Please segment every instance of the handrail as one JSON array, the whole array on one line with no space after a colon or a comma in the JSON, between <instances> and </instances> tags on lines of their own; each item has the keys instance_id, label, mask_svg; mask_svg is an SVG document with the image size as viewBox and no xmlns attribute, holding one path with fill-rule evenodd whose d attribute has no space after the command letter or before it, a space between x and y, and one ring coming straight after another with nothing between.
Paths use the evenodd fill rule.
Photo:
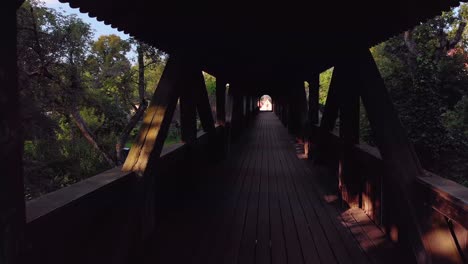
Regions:
<instances>
[{"instance_id":1,"label":"handrail","mask_svg":"<svg viewBox=\"0 0 468 264\"><path fill-rule=\"evenodd\" d=\"M135 177L132 172L124 172L121 170L122 166L118 166L98 174L71 185L46 194L26 202L26 222L30 223L40 218L73 205L75 203L79 202L79 200L102 190L110 187L118 182L128 180L127 178ZM182 150L185 146L185 143L180 142L169 146L165 146L162 151L160 157L162 158L176 151ZM201 131L197 133L197 140L203 137L208 133Z\"/></svg>"},{"instance_id":2,"label":"handrail","mask_svg":"<svg viewBox=\"0 0 468 264\"><path fill-rule=\"evenodd\" d=\"M439 241L431 241L430 236L444 232L444 236L451 236L453 247L443 249L447 251L443 254L453 254L458 251L460 261L464 261L468 247L468 242L465 237L468 231L468 188L451 180L441 177L424 169L424 175L416 177L413 191L419 219L424 222L425 229L424 234L429 235L427 243L436 245ZM390 236L395 225L390 214L395 213L389 206L393 194L387 192L386 183L388 178L384 169L383 160L378 149L367 144L361 143L352 146L353 159L359 169L357 177L360 177L360 207L378 224L385 228ZM327 131L321 140L326 140L327 152L340 153L343 143L339 136ZM434 252L435 256L440 258L442 252ZM336 162L340 159L340 155L335 155Z\"/></svg>"}]
</instances>

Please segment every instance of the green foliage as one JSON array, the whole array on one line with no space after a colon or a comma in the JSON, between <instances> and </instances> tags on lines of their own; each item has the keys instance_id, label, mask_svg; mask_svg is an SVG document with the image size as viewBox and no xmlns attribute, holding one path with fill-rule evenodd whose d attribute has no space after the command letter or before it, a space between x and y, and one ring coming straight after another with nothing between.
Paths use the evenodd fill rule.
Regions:
<instances>
[{"instance_id":1,"label":"green foliage","mask_svg":"<svg viewBox=\"0 0 468 264\"><path fill-rule=\"evenodd\" d=\"M114 35L101 36L94 42L90 26L74 15L67 15L46 7L40 1L27 0L17 11L18 63L18 80L21 92L22 122L26 132L24 163L26 196L30 199L94 175L110 167L108 158L115 159L115 146L130 118L142 100L147 101L152 95L163 71L167 55L156 49L133 40L123 40ZM144 71L146 75L144 99L140 98L138 90L138 65L133 65L127 58L127 53L136 46L142 48L144 56ZM130 133L130 138L134 138L138 132L138 128L133 128ZM90 144L89 139L90 135L96 144ZM84 129L78 129L79 119Z\"/></svg>"},{"instance_id":2,"label":"green foliage","mask_svg":"<svg viewBox=\"0 0 468 264\"><path fill-rule=\"evenodd\" d=\"M441 175L455 180L461 183L468 184L468 139L466 131L468 115L467 110L468 82L468 52L466 44L466 34L460 39L456 39L456 32L459 26L467 22L468 16L461 14L466 11L467 5L463 3L458 12L453 10L431 20L402 35L393 38L371 49L372 53L402 121L424 167ZM368 122L362 113L361 122L361 140L372 143Z\"/></svg>"},{"instance_id":3,"label":"green foliage","mask_svg":"<svg viewBox=\"0 0 468 264\"><path fill-rule=\"evenodd\" d=\"M215 95L216 91L216 78L213 76L205 72L203 72L203 74L208 95Z\"/></svg>"},{"instance_id":4,"label":"green foliage","mask_svg":"<svg viewBox=\"0 0 468 264\"><path fill-rule=\"evenodd\" d=\"M325 71L320 74L320 79L319 98L319 104L324 105L325 105L331 80L333 73L333 67Z\"/></svg>"}]
</instances>

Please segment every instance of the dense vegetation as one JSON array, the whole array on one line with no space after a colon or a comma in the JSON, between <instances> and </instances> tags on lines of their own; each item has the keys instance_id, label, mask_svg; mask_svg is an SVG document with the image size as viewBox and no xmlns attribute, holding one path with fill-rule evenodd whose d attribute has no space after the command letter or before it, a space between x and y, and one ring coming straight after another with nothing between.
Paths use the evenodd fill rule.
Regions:
<instances>
[{"instance_id":1,"label":"dense vegetation","mask_svg":"<svg viewBox=\"0 0 468 264\"><path fill-rule=\"evenodd\" d=\"M25 133L24 159L26 198L30 199L76 182L122 163L124 156L123 147L130 147L138 129L142 117L162 73L168 55L152 47L131 39L124 40L115 35L105 35L95 38L89 25L72 15L67 15L46 7L37 0L28 0L17 12L18 59L19 83L21 97L22 121ZM402 120L425 168L468 185L468 26L468 8L465 4L373 48L372 52ZM320 103L324 105L333 68L320 75ZM177 109L166 144L180 141L179 113ZM215 77L204 73L211 106L215 108ZM363 109L362 113L361 132L362 140L372 144L372 135ZM129 59L129 54L135 54L136 59Z\"/></svg>"},{"instance_id":2,"label":"dense vegetation","mask_svg":"<svg viewBox=\"0 0 468 264\"><path fill-rule=\"evenodd\" d=\"M403 123L424 167L428 170L452 179L468 186L468 26L468 4L462 4L461 6L432 19L371 49L373 55L375 59ZM369 126L363 115L361 126L363 140L372 143Z\"/></svg>"},{"instance_id":3,"label":"dense vegetation","mask_svg":"<svg viewBox=\"0 0 468 264\"><path fill-rule=\"evenodd\" d=\"M21 98L22 120L25 132L24 163L26 198L29 199L76 182L122 163L124 159L123 147L129 147L133 139L138 132L139 123L163 71L167 55L156 49L131 39L124 40L115 35L105 35L95 38L89 24L72 15L66 15L53 9L47 8L39 1L31 0L25 2L17 12L17 24L19 85ZM171 127L166 144L179 141L180 135L177 117ZM214 90L214 78L207 76L210 82L208 89ZM128 58L132 52L136 54L135 63Z\"/></svg>"},{"instance_id":4,"label":"dense vegetation","mask_svg":"<svg viewBox=\"0 0 468 264\"><path fill-rule=\"evenodd\" d=\"M392 98L402 122L407 131L424 168L428 170L468 186L468 25L468 4L461 4L460 6L449 11L372 48L371 51ZM333 73L333 67L320 74L320 86L319 101L321 106L325 105L329 86ZM361 122L360 127L361 141L374 145L371 129L363 106L361 106Z\"/></svg>"}]
</instances>

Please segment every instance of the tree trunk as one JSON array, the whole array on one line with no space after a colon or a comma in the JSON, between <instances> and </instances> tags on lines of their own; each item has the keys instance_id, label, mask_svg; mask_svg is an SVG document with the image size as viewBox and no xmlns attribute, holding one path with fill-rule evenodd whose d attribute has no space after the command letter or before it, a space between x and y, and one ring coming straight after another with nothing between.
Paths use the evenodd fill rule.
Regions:
<instances>
[{"instance_id":1,"label":"tree trunk","mask_svg":"<svg viewBox=\"0 0 468 264\"><path fill-rule=\"evenodd\" d=\"M144 98L145 94L145 78L144 71L145 67L144 62L144 54L143 47L139 43L137 48L138 58L138 90L139 94L140 104L134 115L130 119L129 121L120 135L115 147L116 151L117 161L120 164L124 162L122 150L126 143L128 139L131 132L138 122L142 117L147 107L146 99Z\"/></svg>"},{"instance_id":2,"label":"tree trunk","mask_svg":"<svg viewBox=\"0 0 468 264\"><path fill-rule=\"evenodd\" d=\"M75 123L85 138L104 158L108 164L112 167L116 165L112 158L107 154L103 147L98 144L95 137L92 133L83 119L80 114L77 108L73 107L74 108L70 110L72 119Z\"/></svg>"}]
</instances>

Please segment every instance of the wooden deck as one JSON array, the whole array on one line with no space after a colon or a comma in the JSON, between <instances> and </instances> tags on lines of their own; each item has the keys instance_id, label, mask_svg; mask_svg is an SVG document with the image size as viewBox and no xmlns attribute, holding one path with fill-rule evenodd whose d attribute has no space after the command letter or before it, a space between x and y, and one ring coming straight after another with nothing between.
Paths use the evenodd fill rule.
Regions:
<instances>
[{"instance_id":1,"label":"wooden deck","mask_svg":"<svg viewBox=\"0 0 468 264\"><path fill-rule=\"evenodd\" d=\"M169 213L162 215L153 242L148 245L145 263L293 263L395 263L398 255L392 244L386 239L383 234L360 209L343 211L336 207L337 200L336 196L324 193L323 189L316 183L317 172L307 166L304 161L298 159L291 137L276 116L272 113L260 113L244 136L239 142L227 160L215 168L208 168L205 175L190 175L200 179L199 183L193 185L192 191L185 191L181 198L171 204Z\"/></svg>"}]
</instances>

